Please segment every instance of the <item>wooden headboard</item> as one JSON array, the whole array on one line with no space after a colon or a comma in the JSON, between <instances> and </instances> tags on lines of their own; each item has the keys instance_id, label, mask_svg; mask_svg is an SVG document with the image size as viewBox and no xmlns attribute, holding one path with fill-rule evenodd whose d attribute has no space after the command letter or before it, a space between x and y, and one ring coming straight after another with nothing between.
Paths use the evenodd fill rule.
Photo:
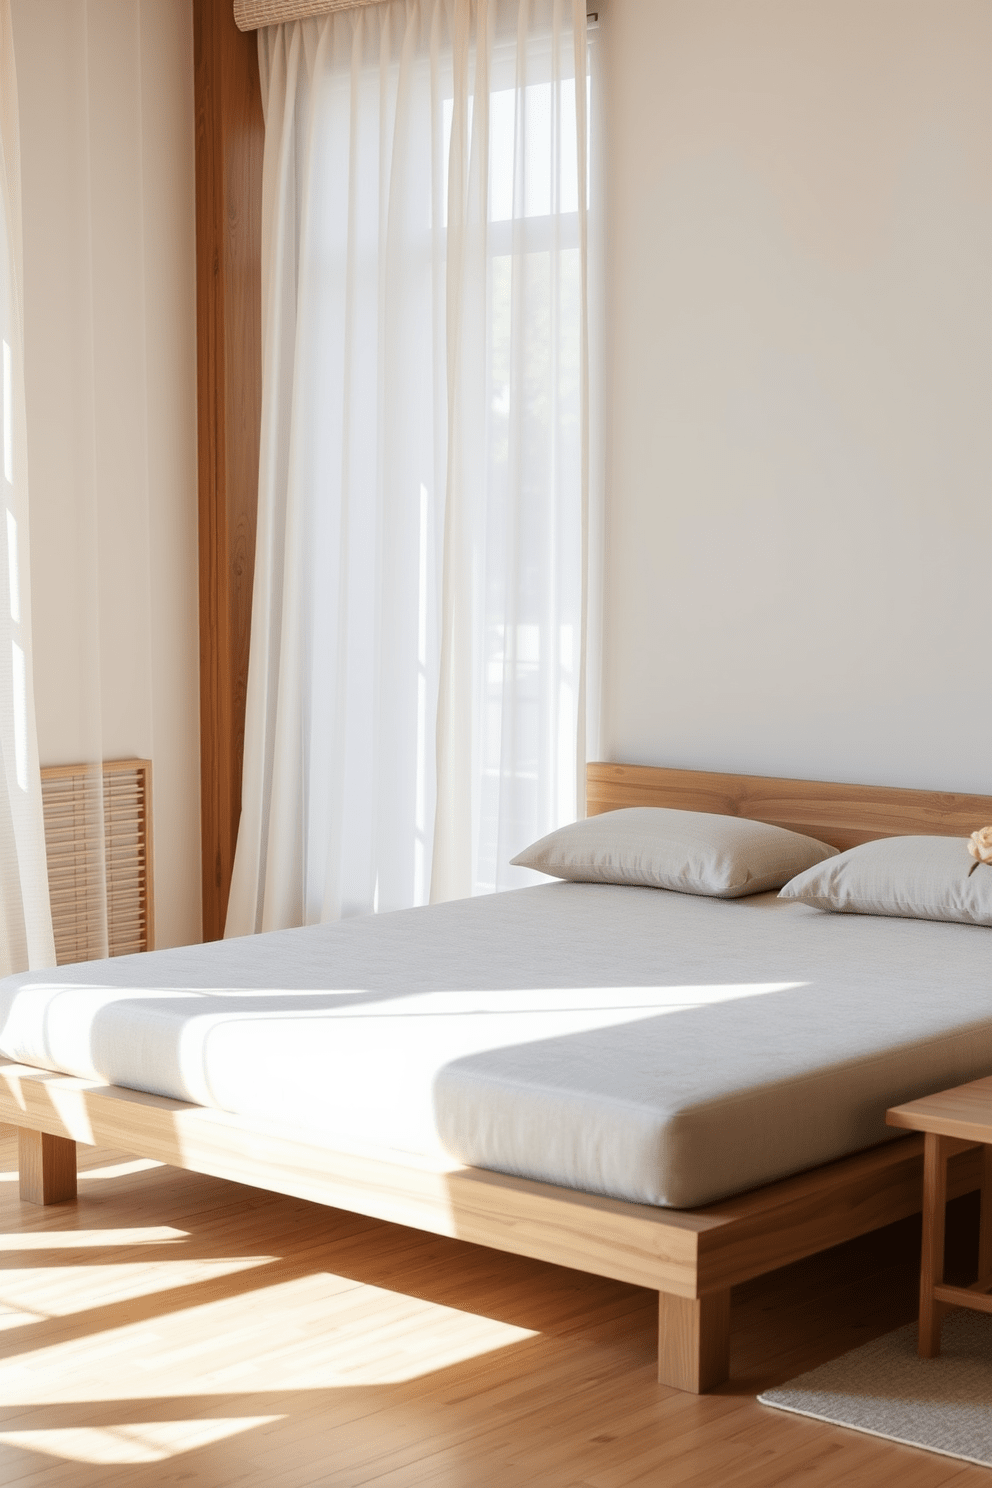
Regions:
<instances>
[{"instance_id":1,"label":"wooden headboard","mask_svg":"<svg viewBox=\"0 0 992 1488\"><path fill-rule=\"evenodd\" d=\"M587 765L587 810L589 815L629 806L660 806L746 817L775 824L813 836L843 850L872 839L898 834L964 836L992 822L992 796L973 795L617 764L594 763Z\"/></svg>"}]
</instances>

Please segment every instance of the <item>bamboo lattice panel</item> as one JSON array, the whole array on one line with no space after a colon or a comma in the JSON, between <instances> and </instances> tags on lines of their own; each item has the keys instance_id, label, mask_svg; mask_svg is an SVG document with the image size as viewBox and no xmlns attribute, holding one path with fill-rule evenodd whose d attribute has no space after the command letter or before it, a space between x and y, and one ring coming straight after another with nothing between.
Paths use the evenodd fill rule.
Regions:
<instances>
[{"instance_id":1,"label":"bamboo lattice panel","mask_svg":"<svg viewBox=\"0 0 992 1488\"><path fill-rule=\"evenodd\" d=\"M151 811L151 761L133 759L103 763L102 776L96 769L79 765L46 767L41 773L50 894L57 961L63 964L150 950L154 943Z\"/></svg>"}]
</instances>

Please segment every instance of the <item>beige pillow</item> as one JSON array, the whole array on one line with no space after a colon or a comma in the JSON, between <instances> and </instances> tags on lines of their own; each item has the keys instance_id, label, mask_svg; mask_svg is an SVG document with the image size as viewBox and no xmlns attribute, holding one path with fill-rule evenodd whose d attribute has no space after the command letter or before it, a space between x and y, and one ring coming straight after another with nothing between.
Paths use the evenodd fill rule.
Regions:
<instances>
[{"instance_id":1,"label":"beige pillow","mask_svg":"<svg viewBox=\"0 0 992 1488\"><path fill-rule=\"evenodd\" d=\"M780 898L798 900L828 911L921 918L992 926L992 864L977 863L969 853L967 839L932 836L896 836L860 845L804 872L784 886Z\"/></svg>"},{"instance_id":2,"label":"beige pillow","mask_svg":"<svg viewBox=\"0 0 992 1488\"><path fill-rule=\"evenodd\" d=\"M541 839L512 860L513 864L572 881L648 886L716 897L735 898L779 887L798 872L835 854L837 850L822 842L763 822L706 813L651 807L613 810L567 826Z\"/></svg>"}]
</instances>

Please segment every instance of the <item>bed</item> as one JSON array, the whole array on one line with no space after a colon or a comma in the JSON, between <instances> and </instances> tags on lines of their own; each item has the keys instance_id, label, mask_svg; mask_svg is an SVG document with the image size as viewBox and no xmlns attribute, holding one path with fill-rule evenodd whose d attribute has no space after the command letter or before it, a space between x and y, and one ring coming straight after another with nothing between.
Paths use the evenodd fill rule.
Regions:
<instances>
[{"instance_id":1,"label":"bed","mask_svg":"<svg viewBox=\"0 0 992 1488\"><path fill-rule=\"evenodd\" d=\"M822 913L766 895L733 902L606 885L558 884L456 905L11 979L0 989L1 1047L12 1056L0 1066L0 1118L19 1126L22 1197L52 1203L75 1193L75 1141L120 1147L150 1158L648 1286L659 1292L659 1379L682 1389L705 1390L727 1376L731 1285L920 1209L921 1139L886 1139L885 1106L992 1071L992 940L985 929ZM713 811L785 825L843 848L887 834L919 832L962 837L992 818L992 799L603 765L589 767L590 813L643 803ZM963 1193L981 1181L973 1154L960 1155L951 1190ZM935 992L942 981L955 992L946 1005Z\"/></svg>"}]
</instances>

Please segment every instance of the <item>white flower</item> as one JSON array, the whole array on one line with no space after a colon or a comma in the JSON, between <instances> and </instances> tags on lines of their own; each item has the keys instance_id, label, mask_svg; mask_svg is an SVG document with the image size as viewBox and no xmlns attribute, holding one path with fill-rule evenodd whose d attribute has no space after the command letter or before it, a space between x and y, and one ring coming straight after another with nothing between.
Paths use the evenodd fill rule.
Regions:
<instances>
[{"instance_id":1,"label":"white flower","mask_svg":"<svg viewBox=\"0 0 992 1488\"><path fill-rule=\"evenodd\" d=\"M972 833L967 843L969 854L979 863L992 864L992 824Z\"/></svg>"}]
</instances>

